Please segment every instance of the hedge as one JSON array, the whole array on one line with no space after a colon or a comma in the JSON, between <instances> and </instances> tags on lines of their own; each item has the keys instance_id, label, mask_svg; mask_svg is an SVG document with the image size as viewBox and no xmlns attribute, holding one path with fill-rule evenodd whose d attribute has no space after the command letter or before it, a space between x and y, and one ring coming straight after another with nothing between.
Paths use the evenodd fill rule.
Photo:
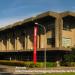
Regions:
<instances>
[{"instance_id":1,"label":"hedge","mask_svg":"<svg viewBox=\"0 0 75 75\"><path fill-rule=\"evenodd\" d=\"M75 62L61 62L60 65L63 66L71 67L75 67Z\"/></svg>"},{"instance_id":2,"label":"hedge","mask_svg":"<svg viewBox=\"0 0 75 75\"><path fill-rule=\"evenodd\" d=\"M4 65L15 66L23 66L32 68L36 67L39 68L43 68L45 66L44 63L45 62L38 62L35 64L31 61L32 62L28 61L30 62L26 61L28 62L24 61L20 61L10 60L12 61L8 60L0 60L0 64ZM56 62L46 62L46 66L49 67L56 67Z\"/></svg>"}]
</instances>

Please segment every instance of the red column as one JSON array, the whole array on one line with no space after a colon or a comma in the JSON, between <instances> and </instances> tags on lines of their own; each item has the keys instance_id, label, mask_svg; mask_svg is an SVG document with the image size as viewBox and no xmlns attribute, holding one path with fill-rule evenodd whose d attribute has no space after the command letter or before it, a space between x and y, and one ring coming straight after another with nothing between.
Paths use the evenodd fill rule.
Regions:
<instances>
[{"instance_id":1,"label":"red column","mask_svg":"<svg viewBox=\"0 0 75 75\"><path fill-rule=\"evenodd\" d=\"M34 48L33 57L33 61L35 65L37 61L37 50L36 52L37 48L37 26L34 26Z\"/></svg>"}]
</instances>

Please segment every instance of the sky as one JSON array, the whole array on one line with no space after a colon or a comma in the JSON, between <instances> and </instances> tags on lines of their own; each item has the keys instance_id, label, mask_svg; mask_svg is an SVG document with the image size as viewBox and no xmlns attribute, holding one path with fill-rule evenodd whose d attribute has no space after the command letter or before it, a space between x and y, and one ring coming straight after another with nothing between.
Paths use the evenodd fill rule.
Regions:
<instances>
[{"instance_id":1,"label":"sky","mask_svg":"<svg viewBox=\"0 0 75 75\"><path fill-rule=\"evenodd\" d=\"M0 27L1 27L11 24L15 23L15 22L23 20L30 17L35 16L41 13L48 11L59 12L70 11L75 12L75 0L0 0Z\"/></svg>"}]
</instances>

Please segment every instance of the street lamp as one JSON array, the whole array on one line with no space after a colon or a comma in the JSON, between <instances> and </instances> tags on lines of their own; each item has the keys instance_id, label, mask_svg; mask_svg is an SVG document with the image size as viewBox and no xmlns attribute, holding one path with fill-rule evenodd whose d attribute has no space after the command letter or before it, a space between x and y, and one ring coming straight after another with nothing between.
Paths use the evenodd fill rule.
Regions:
<instances>
[{"instance_id":1,"label":"street lamp","mask_svg":"<svg viewBox=\"0 0 75 75\"><path fill-rule=\"evenodd\" d=\"M44 45L45 49L44 54L44 58L45 68L46 70L46 30L45 26L36 22L35 21L35 25L42 27L44 31L45 37L45 41Z\"/></svg>"}]
</instances>

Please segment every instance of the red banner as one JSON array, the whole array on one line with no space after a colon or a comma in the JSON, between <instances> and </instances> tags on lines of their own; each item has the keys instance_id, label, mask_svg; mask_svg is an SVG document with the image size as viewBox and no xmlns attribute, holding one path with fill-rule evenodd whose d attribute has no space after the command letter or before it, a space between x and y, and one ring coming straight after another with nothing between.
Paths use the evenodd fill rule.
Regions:
<instances>
[{"instance_id":1,"label":"red banner","mask_svg":"<svg viewBox=\"0 0 75 75\"><path fill-rule=\"evenodd\" d=\"M34 26L34 46L33 59L35 65L37 61L37 52L36 54L37 50L36 52L37 48L37 26Z\"/></svg>"}]
</instances>

